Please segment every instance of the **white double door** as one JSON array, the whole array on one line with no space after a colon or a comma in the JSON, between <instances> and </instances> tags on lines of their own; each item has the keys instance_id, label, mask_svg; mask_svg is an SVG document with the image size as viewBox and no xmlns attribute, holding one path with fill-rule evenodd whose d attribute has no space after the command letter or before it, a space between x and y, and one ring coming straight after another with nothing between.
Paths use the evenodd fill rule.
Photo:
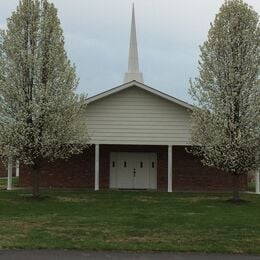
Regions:
<instances>
[{"instance_id":1,"label":"white double door","mask_svg":"<svg viewBox=\"0 0 260 260\"><path fill-rule=\"evenodd\" d=\"M136 153L120 152L115 153L110 153L110 188L133 189L156 189L157 183L156 178L157 180L157 157L155 153Z\"/></svg>"}]
</instances>

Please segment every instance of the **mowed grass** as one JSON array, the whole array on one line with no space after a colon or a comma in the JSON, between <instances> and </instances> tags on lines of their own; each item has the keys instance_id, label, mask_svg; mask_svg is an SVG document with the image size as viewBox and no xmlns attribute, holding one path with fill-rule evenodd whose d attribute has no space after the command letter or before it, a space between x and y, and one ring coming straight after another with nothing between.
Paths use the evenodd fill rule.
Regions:
<instances>
[{"instance_id":1,"label":"mowed grass","mask_svg":"<svg viewBox=\"0 0 260 260\"><path fill-rule=\"evenodd\" d=\"M227 201L231 194L167 193L153 192L109 191L105 192L81 191L42 191L45 199L38 201L31 200L29 191L20 190L9 192L1 190L0 195L0 248L25 248L40 249L47 248L54 249L58 248L92 250L119 250L142 251L167 251L190 252L218 252L239 253L260 254L260 196L245 194L241 196L249 202L235 205Z\"/></svg>"}]
</instances>

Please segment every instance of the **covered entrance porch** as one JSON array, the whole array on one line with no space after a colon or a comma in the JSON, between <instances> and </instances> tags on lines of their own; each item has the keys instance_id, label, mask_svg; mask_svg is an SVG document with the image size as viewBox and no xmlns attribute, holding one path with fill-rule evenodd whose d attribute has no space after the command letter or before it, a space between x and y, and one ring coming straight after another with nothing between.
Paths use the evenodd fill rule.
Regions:
<instances>
[{"instance_id":1,"label":"covered entrance porch","mask_svg":"<svg viewBox=\"0 0 260 260\"><path fill-rule=\"evenodd\" d=\"M95 144L95 189L97 192L100 188L119 189L138 189L165 190L172 193L172 146L136 145L107 145Z\"/></svg>"}]
</instances>

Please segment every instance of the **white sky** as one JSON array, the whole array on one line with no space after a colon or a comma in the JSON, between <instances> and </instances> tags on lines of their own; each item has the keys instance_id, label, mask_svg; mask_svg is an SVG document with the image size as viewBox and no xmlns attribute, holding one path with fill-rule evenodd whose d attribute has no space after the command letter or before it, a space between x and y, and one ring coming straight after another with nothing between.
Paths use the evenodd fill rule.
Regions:
<instances>
[{"instance_id":1,"label":"white sky","mask_svg":"<svg viewBox=\"0 0 260 260\"><path fill-rule=\"evenodd\" d=\"M185 101L191 102L188 92L190 78L194 78L197 74L197 68L199 53L199 46L206 40L210 22L212 22L224 0L134 0L135 7L140 70L144 73L144 83ZM132 0L52 0L57 8L64 32L67 52L72 62L76 64L78 75L80 79L79 91L86 93L90 96L121 84L127 68ZM18 4L19 0L0 0L0 27L5 28L7 19ZM260 10L260 0L246 0L258 13Z\"/></svg>"}]
</instances>

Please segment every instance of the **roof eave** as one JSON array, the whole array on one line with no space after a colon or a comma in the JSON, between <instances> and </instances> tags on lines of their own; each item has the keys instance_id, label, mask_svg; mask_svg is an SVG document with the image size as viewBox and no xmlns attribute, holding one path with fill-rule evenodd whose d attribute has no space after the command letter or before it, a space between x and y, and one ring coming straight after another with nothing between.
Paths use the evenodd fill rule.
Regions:
<instances>
[{"instance_id":1,"label":"roof eave","mask_svg":"<svg viewBox=\"0 0 260 260\"><path fill-rule=\"evenodd\" d=\"M86 99L86 103L89 104L93 102L101 99L111 95L119 92L133 86L136 86L148 92L152 93L165 99L171 102L175 103L188 109L193 110L194 108L195 107L188 103L171 96L167 94L157 90L140 82L134 80L129 82L128 82L98 94Z\"/></svg>"}]
</instances>

